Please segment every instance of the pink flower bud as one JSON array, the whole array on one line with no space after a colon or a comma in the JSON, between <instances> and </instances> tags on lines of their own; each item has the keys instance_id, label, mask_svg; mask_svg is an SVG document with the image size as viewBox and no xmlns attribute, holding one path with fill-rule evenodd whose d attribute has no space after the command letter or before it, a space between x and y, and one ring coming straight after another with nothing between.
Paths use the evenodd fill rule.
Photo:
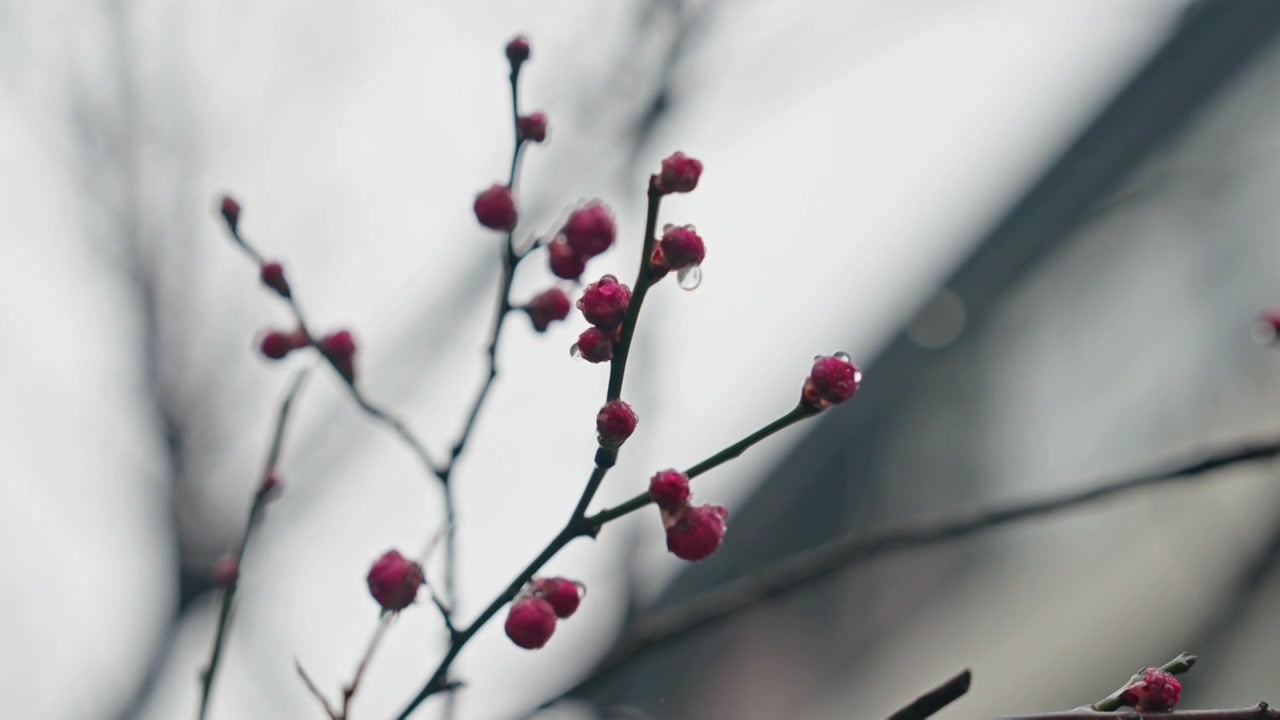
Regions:
<instances>
[{"instance_id":1,"label":"pink flower bud","mask_svg":"<svg viewBox=\"0 0 1280 720\"><path fill-rule=\"evenodd\" d=\"M558 618L567 619L575 613L579 606L583 597L582 586L578 583L562 577L534 579L530 587L531 595L545 599L553 609Z\"/></svg>"},{"instance_id":2,"label":"pink flower bud","mask_svg":"<svg viewBox=\"0 0 1280 720\"><path fill-rule=\"evenodd\" d=\"M651 478L649 490L650 497L662 510L672 513L676 512L682 506L686 505L691 495L687 476L683 473L673 469L669 469L658 472Z\"/></svg>"},{"instance_id":3,"label":"pink flower bud","mask_svg":"<svg viewBox=\"0 0 1280 720\"><path fill-rule=\"evenodd\" d=\"M342 330L325 336L319 343L320 349L348 383L354 383L355 377L354 355L356 351L356 345L350 331Z\"/></svg>"},{"instance_id":4,"label":"pink flower bud","mask_svg":"<svg viewBox=\"0 0 1280 720\"><path fill-rule=\"evenodd\" d=\"M212 572L212 578L216 585L223 587L231 585L238 579L239 567L239 559L236 555L228 553L221 556L215 561Z\"/></svg>"},{"instance_id":5,"label":"pink flower bud","mask_svg":"<svg viewBox=\"0 0 1280 720\"><path fill-rule=\"evenodd\" d=\"M620 283L614 275L604 275L600 280L587 286L576 305L588 322L601 329L610 330L621 324L625 316L631 299L632 293L629 287Z\"/></svg>"},{"instance_id":6,"label":"pink flower bud","mask_svg":"<svg viewBox=\"0 0 1280 720\"><path fill-rule=\"evenodd\" d=\"M654 249L651 266L665 270L679 270L685 268L699 266L705 258L705 244L692 226L668 226Z\"/></svg>"},{"instance_id":7,"label":"pink flower bud","mask_svg":"<svg viewBox=\"0 0 1280 720\"><path fill-rule=\"evenodd\" d=\"M274 290L281 296L288 299L291 295L290 287L286 279L282 265L278 262L263 262L260 267L260 278L264 285Z\"/></svg>"},{"instance_id":8,"label":"pink flower bud","mask_svg":"<svg viewBox=\"0 0 1280 720\"><path fill-rule=\"evenodd\" d=\"M399 611L413 603L424 578L422 567L415 562L408 560L395 550L389 550L374 562L367 575L367 582L371 595L385 611Z\"/></svg>"},{"instance_id":9,"label":"pink flower bud","mask_svg":"<svg viewBox=\"0 0 1280 720\"><path fill-rule=\"evenodd\" d=\"M567 280L578 280L585 270L586 258L580 255L564 241L563 237L553 240L548 246L549 264L554 275Z\"/></svg>"},{"instance_id":10,"label":"pink flower bud","mask_svg":"<svg viewBox=\"0 0 1280 720\"><path fill-rule=\"evenodd\" d=\"M222 196L220 203L220 212L229 229L233 234L237 232L241 206L235 199L229 196Z\"/></svg>"},{"instance_id":11,"label":"pink flower bud","mask_svg":"<svg viewBox=\"0 0 1280 720\"><path fill-rule=\"evenodd\" d=\"M519 135L522 140L541 143L546 139L547 127L547 119L544 113L540 112L536 112L531 114L520 116L517 121L517 127Z\"/></svg>"},{"instance_id":12,"label":"pink flower bud","mask_svg":"<svg viewBox=\"0 0 1280 720\"><path fill-rule=\"evenodd\" d=\"M638 423L638 417L629 404L621 400L613 400L606 403L598 413L596 421L599 443L602 447L611 448L616 448L620 446L632 435Z\"/></svg>"},{"instance_id":13,"label":"pink flower bud","mask_svg":"<svg viewBox=\"0 0 1280 720\"><path fill-rule=\"evenodd\" d=\"M1182 686L1175 676L1158 668L1148 668L1141 675L1139 680L1123 690L1120 699L1122 703L1143 712L1171 712L1180 698Z\"/></svg>"},{"instance_id":14,"label":"pink flower bud","mask_svg":"<svg viewBox=\"0 0 1280 720\"><path fill-rule=\"evenodd\" d=\"M517 225L517 213L513 196L510 189L503 185L495 184L477 195L473 207L476 216L481 225L490 229L509 232Z\"/></svg>"},{"instance_id":15,"label":"pink flower bud","mask_svg":"<svg viewBox=\"0 0 1280 720\"><path fill-rule=\"evenodd\" d=\"M539 597L523 597L515 601L511 606L504 627L507 636L518 646L525 649L537 649L543 647L549 640L554 632L557 620L555 609L547 600Z\"/></svg>"},{"instance_id":16,"label":"pink flower bud","mask_svg":"<svg viewBox=\"0 0 1280 720\"><path fill-rule=\"evenodd\" d=\"M659 177L659 188L666 193L686 193L696 189L703 167L701 162L680 152L676 152L662 161Z\"/></svg>"},{"instance_id":17,"label":"pink flower bud","mask_svg":"<svg viewBox=\"0 0 1280 720\"><path fill-rule=\"evenodd\" d=\"M596 327L591 327L581 333L574 347L575 354L592 363L610 362L613 356L613 338L611 334Z\"/></svg>"},{"instance_id":18,"label":"pink flower bud","mask_svg":"<svg viewBox=\"0 0 1280 720\"><path fill-rule=\"evenodd\" d=\"M525 308L535 329L539 332L545 332L552 321L564 320L570 312L571 302L568 296L561 289L553 287L536 296Z\"/></svg>"},{"instance_id":19,"label":"pink flower bud","mask_svg":"<svg viewBox=\"0 0 1280 720\"><path fill-rule=\"evenodd\" d=\"M666 540L668 549L671 553L684 560L693 562L702 560L714 553L721 545L725 534L728 511L723 506L704 505L688 507L673 520L666 529Z\"/></svg>"},{"instance_id":20,"label":"pink flower bud","mask_svg":"<svg viewBox=\"0 0 1280 720\"><path fill-rule=\"evenodd\" d=\"M272 330L263 335L260 342L260 351L266 357L273 360L278 360L284 358L291 352L306 346L309 342L300 329L289 332Z\"/></svg>"},{"instance_id":21,"label":"pink flower bud","mask_svg":"<svg viewBox=\"0 0 1280 720\"><path fill-rule=\"evenodd\" d=\"M585 258L594 257L606 251L613 244L616 234L614 219L608 208L598 201L592 201L585 206L572 212L561 230L569 246L579 255Z\"/></svg>"},{"instance_id":22,"label":"pink flower bud","mask_svg":"<svg viewBox=\"0 0 1280 720\"><path fill-rule=\"evenodd\" d=\"M522 35L514 38L507 43L505 50L506 56L511 66L513 73L517 72L522 64L530 58L531 52L529 41Z\"/></svg>"},{"instance_id":23,"label":"pink flower bud","mask_svg":"<svg viewBox=\"0 0 1280 720\"><path fill-rule=\"evenodd\" d=\"M805 403L821 409L833 404L844 402L853 396L859 387L863 375L845 353L837 353L832 356L821 356L816 358L810 374L803 388L802 398Z\"/></svg>"}]
</instances>

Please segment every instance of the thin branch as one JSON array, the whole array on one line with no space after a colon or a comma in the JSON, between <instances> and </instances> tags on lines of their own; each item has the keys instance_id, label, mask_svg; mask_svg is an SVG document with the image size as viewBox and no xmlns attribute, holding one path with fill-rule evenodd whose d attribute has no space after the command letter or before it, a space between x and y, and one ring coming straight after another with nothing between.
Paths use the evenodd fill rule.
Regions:
<instances>
[{"instance_id":1,"label":"thin branch","mask_svg":"<svg viewBox=\"0 0 1280 720\"><path fill-rule=\"evenodd\" d=\"M219 617L209 661L201 675L201 698L197 718L204 720L207 716L213 684L221 659L231 618L233 603L239 580L237 572L229 581L222 595ZM280 405L262 476L263 480L273 472L281 454L286 424L295 400L312 368L305 368L295 375ZM267 503L271 499L270 488L260 484L255 494L237 555L238 560L243 559L253 532L260 523Z\"/></svg>"},{"instance_id":2,"label":"thin branch","mask_svg":"<svg viewBox=\"0 0 1280 720\"><path fill-rule=\"evenodd\" d=\"M1280 711L1273 709L1265 702L1261 702L1257 705L1249 708L1209 710L1190 710L1165 713L1141 713L1135 710L1127 710L1112 712L1098 712L1086 708L1070 711L1001 717L995 720L1199 720L1280 720Z\"/></svg>"},{"instance_id":3,"label":"thin branch","mask_svg":"<svg viewBox=\"0 0 1280 720\"><path fill-rule=\"evenodd\" d=\"M385 612L380 618L376 629L359 664L351 682L343 688L343 698L342 709L338 720L346 720L349 716L349 709L353 698L359 687L360 682L383 637L397 614L393 612Z\"/></svg>"},{"instance_id":4,"label":"thin branch","mask_svg":"<svg viewBox=\"0 0 1280 720\"><path fill-rule=\"evenodd\" d=\"M1124 706L1123 698L1126 691L1136 683L1140 682L1145 668L1134 675L1122 686L1106 698L1091 705L1088 709L1099 712L1117 711ZM1197 663L1197 656L1186 653L1182 653L1164 665L1160 669L1173 675L1179 675L1187 672Z\"/></svg>"},{"instance_id":5,"label":"thin branch","mask_svg":"<svg viewBox=\"0 0 1280 720\"><path fill-rule=\"evenodd\" d=\"M339 715L316 685L305 671L298 660L295 658L295 667L296 671L303 681L305 685L311 693L321 704L331 720L340 720Z\"/></svg>"},{"instance_id":6,"label":"thin branch","mask_svg":"<svg viewBox=\"0 0 1280 720\"><path fill-rule=\"evenodd\" d=\"M761 603L784 597L848 568L889 553L925 547L974 535L1002 526L1075 509L1136 490L1210 476L1213 471L1242 463L1272 459L1280 454L1280 440L1227 447L1189 463L1159 471L1097 484L1087 489L999 508L952 514L930 521L894 528L871 534L851 534L798 554L774 566L709 591L689 601L655 613L635 624L593 672L560 696L545 703L544 707L573 694L613 673L636 657L674 638L684 638ZM613 510L593 516L612 520ZM628 508L634 501L619 507Z\"/></svg>"},{"instance_id":7,"label":"thin branch","mask_svg":"<svg viewBox=\"0 0 1280 720\"><path fill-rule=\"evenodd\" d=\"M606 401L620 399L629 352L637 325L641 306L649 288L663 276L653 274L650 265L650 260L656 240L656 228L662 193L658 185L658 176L651 175L648 187L646 221L639 269L632 290L632 296L623 322L621 335L615 346L610 368L610 373Z\"/></svg>"},{"instance_id":8,"label":"thin branch","mask_svg":"<svg viewBox=\"0 0 1280 720\"><path fill-rule=\"evenodd\" d=\"M939 686L927 692L908 705L889 716L888 720L925 720L965 695L970 688L971 680L971 671L966 669Z\"/></svg>"},{"instance_id":9,"label":"thin branch","mask_svg":"<svg viewBox=\"0 0 1280 720\"><path fill-rule=\"evenodd\" d=\"M471 624L457 633L448 651L431 676L418 693L397 716L397 720L406 720L427 697L449 689L448 672L456 657L477 632L504 606L509 603L543 566L575 538L586 536L594 536L603 525L644 507L647 503L628 502L625 511L622 506L611 511L590 516L584 515L589 497L607 468L602 467L603 455L611 452L602 448L597 454L597 465L568 523L490 604L481 613ZM690 469L700 475L732 457L736 457L749 447L801 419L812 415L812 411L794 410Z\"/></svg>"}]
</instances>

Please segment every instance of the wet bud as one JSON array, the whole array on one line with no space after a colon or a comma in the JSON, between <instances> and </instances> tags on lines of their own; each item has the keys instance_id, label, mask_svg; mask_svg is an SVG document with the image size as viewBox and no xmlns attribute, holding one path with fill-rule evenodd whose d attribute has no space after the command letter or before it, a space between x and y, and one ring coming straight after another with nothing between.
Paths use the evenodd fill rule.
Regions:
<instances>
[{"instance_id":1,"label":"wet bud","mask_svg":"<svg viewBox=\"0 0 1280 720\"><path fill-rule=\"evenodd\" d=\"M606 403L598 413L596 421L599 444L603 447L615 449L620 446L632 435L638 423L638 417L630 405L621 400L613 400Z\"/></svg>"},{"instance_id":2,"label":"wet bud","mask_svg":"<svg viewBox=\"0 0 1280 720\"><path fill-rule=\"evenodd\" d=\"M705 258L705 247L702 239L691 226L669 226L664 232L654 250L650 266L664 270L683 270L687 268L699 266Z\"/></svg>"},{"instance_id":3,"label":"wet bud","mask_svg":"<svg viewBox=\"0 0 1280 720\"><path fill-rule=\"evenodd\" d=\"M600 280L587 286L576 305L588 322L595 326L604 330L611 330L621 324L625 316L631 299L632 293L629 287L620 283L614 275L604 275Z\"/></svg>"},{"instance_id":4,"label":"wet bud","mask_svg":"<svg viewBox=\"0 0 1280 720\"><path fill-rule=\"evenodd\" d=\"M547 132L547 119L544 113L536 112L531 114L520 116L517 121L517 127L519 135L522 140L540 143L545 141Z\"/></svg>"},{"instance_id":5,"label":"wet bud","mask_svg":"<svg viewBox=\"0 0 1280 720\"><path fill-rule=\"evenodd\" d=\"M1140 675L1140 679L1123 690L1120 697L1121 702L1142 712L1171 712L1180 698L1182 687L1176 677L1166 671L1156 668L1148 668Z\"/></svg>"},{"instance_id":6,"label":"wet bud","mask_svg":"<svg viewBox=\"0 0 1280 720\"><path fill-rule=\"evenodd\" d=\"M592 363L602 363L612 360L613 354L613 338L611 334L596 327L591 327L581 333L573 349L574 354Z\"/></svg>"},{"instance_id":7,"label":"wet bud","mask_svg":"<svg viewBox=\"0 0 1280 720\"><path fill-rule=\"evenodd\" d=\"M550 268L553 274L560 278L568 280L578 280L585 270L586 258L580 255L568 245L562 237L558 237L548 245L548 252Z\"/></svg>"},{"instance_id":8,"label":"wet bud","mask_svg":"<svg viewBox=\"0 0 1280 720\"><path fill-rule=\"evenodd\" d=\"M518 646L525 649L537 649L542 647L548 642L555 630L557 618L554 608L548 601L540 597L524 597L517 599L511 606L504 627L507 636Z\"/></svg>"},{"instance_id":9,"label":"wet bud","mask_svg":"<svg viewBox=\"0 0 1280 720\"><path fill-rule=\"evenodd\" d=\"M389 550L376 560L368 572L367 581L370 593L382 608L387 611L399 611L413 603L424 578L423 571L420 565L403 557L397 550Z\"/></svg>"},{"instance_id":10,"label":"wet bud","mask_svg":"<svg viewBox=\"0 0 1280 720\"><path fill-rule=\"evenodd\" d=\"M848 400L856 393L863 375L845 353L837 353L832 356L821 356L816 358L810 374L805 383L802 393L803 402L813 407L821 409Z\"/></svg>"},{"instance_id":11,"label":"wet bud","mask_svg":"<svg viewBox=\"0 0 1280 720\"><path fill-rule=\"evenodd\" d=\"M703 167L701 162L680 152L676 152L662 161L658 184L660 189L665 193L686 193L695 189L702 173Z\"/></svg>"},{"instance_id":12,"label":"wet bud","mask_svg":"<svg viewBox=\"0 0 1280 720\"><path fill-rule=\"evenodd\" d=\"M536 331L544 333L552 322L564 320L570 312L571 302L569 298L561 289L553 287L536 296L525 308Z\"/></svg>"},{"instance_id":13,"label":"wet bud","mask_svg":"<svg viewBox=\"0 0 1280 720\"><path fill-rule=\"evenodd\" d=\"M580 605L583 595L583 586L579 583L562 577L534 579L530 587L530 594L535 597L543 598L553 609L557 617L561 619L566 619L573 615Z\"/></svg>"},{"instance_id":14,"label":"wet bud","mask_svg":"<svg viewBox=\"0 0 1280 720\"><path fill-rule=\"evenodd\" d=\"M722 506L704 505L687 507L666 527L666 540L668 549L671 553L684 560L694 562L702 560L714 553L722 544L726 529L727 509Z\"/></svg>"},{"instance_id":15,"label":"wet bud","mask_svg":"<svg viewBox=\"0 0 1280 720\"><path fill-rule=\"evenodd\" d=\"M507 232L513 230L517 222L517 213L513 196L511 190L503 185L496 184L478 194L473 205L475 215L480 224L487 228Z\"/></svg>"},{"instance_id":16,"label":"wet bud","mask_svg":"<svg viewBox=\"0 0 1280 720\"><path fill-rule=\"evenodd\" d=\"M688 479L685 474L673 469L657 472L651 479L649 489L650 497L662 510L673 513L688 502L691 494Z\"/></svg>"},{"instance_id":17,"label":"wet bud","mask_svg":"<svg viewBox=\"0 0 1280 720\"><path fill-rule=\"evenodd\" d=\"M593 201L572 212L561 230L567 244L580 256L584 258L594 257L608 250L616 238L616 229L614 219L608 208L598 201Z\"/></svg>"}]
</instances>

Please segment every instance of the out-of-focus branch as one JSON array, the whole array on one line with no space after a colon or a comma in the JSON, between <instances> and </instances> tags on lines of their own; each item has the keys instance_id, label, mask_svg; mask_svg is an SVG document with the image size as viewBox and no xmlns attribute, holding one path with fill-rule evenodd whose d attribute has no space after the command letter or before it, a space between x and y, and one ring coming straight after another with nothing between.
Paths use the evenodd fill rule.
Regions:
<instances>
[{"instance_id":1,"label":"out-of-focus branch","mask_svg":"<svg viewBox=\"0 0 1280 720\"><path fill-rule=\"evenodd\" d=\"M927 692L906 706L889 716L888 720L925 720L965 695L969 690L971 683L971 671L966 669L937 687Z\"/></svg>"},{"instance_id":2,"label":"out-of-focus branch","mask_svg":"<svg viewBox=\"0 0 1280 720\"><path fill-rule=\"evenodd\" d=\"M908 525L870 534L852 534L795 555L773 567L726 584L689 601L654 613L635 624L593 672L572 688L540 706L547 707L565 697L574 696L613 673L637 657L674 638L684 638L758 604L791 594L853 566L888 553L929 546L974 535L1005 525L1064 512L1137 490L1195 478L1209 478L1213 471L1248 462L1271 459L1280 454L1280 441L1268 441L1225 448L1188 463L1154 472L1093 485L1086 489L1004 507L956 514L913 525ZM592 516L611 520L614 510ZM639 501L635 499L618 508L626 508Z\"/></svg>"},{"instance_id":3,"label":"out-of-focus branch","mask_svg":"<svg viewBox=\"0 0 1280 720\"><path fill-rule=\"evenodd\" d=\"M267 479L272 478L282 450L286 424L295 401L311 369L307 367L296 374L289 387L279 409L260 484L255 493L242 539L236 555L237 563L243 559L254 530L261 522L266 505L270 501L274 488ZM201 676L201 699L197 716L202 720L206 717L215 676L220 663L232 612L234 598L238 587L239 575L238 570L228 578L222 597L217 628L209 661Z\"/></svg>"},{"instance_id":4,"label":"out-of-focus branch","mask_svg":"<svg viewBox=\"0 0 1280 720\"><path fill-rule=\"evenodd\" d=\"M1236 709L1175 711L1166 713L1139 712L1135 710L1126 710L1111 712L1098 712L1086 708L1070 711L1001 717L995 720L1193 720L1280 720L1280 710L1273 709L1264 701L1253 707Z\"/></svg>"}]
</instances>

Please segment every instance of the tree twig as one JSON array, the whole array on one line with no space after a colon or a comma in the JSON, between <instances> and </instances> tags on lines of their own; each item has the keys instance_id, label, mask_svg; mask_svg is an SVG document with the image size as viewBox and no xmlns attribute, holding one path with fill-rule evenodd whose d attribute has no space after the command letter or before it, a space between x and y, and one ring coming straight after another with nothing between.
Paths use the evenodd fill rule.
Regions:
<instances>
[{"instance_id":1,"label":"tree twig","mask_svg":"<svg viewBox=\"0 0 1280 720\"><path fill-rule=\"evenodd\" d=\"M299 661L295 658L295 669L307 688L311 693L321 704L329 717L333 720L340 720L337 712L331 705L328 700L305 671Z\"/></svg>"},{"instance_id":2,"label":"tree twig","mask_svg":"<svg viewBox=\"0 0 1280 720\"><path fill-rule=\"evenodd\" d=\"M713 589L688 601L649 615L628 631L592 673L564 693L539 706L544 708L605 678L635 658L673 638L684 638L760 603L787 596L850 567L885 554L934 545L982 533L987 530L1092 504L1140 489L1209 476L1214 471L1242 463L1271 459L1280 454L1280 442L1274 440L1227 447L1182 465L1127 478L1098 483L1086 489L1003 507L956 513L925 522L897 527L871 534L851 534L792 556L772 567ZM596 515L612 520L611 511Z\"/></svg>"},{"instance_id":3,"label":"tree twig","mask_svg":"<svg viewBox=\"0 0 1280 720\"><path fill-rule=\"evenodd\" d=\"M343 688L343 696L342 709L338 720L346 720L349 716L349 709L353 698L359 687L360 682L370 662L387 630L396 616L395 612L386 612L380 617L377 628L371 638L366 650L359 663L351 682Z\"/></svg>"},{"instance_id":4,"label":"tree twig","mask_svg":"<svg viewBox=\"0 0 1280 720\"><path fill-rule=\"evenodd\" d=\"M1086 708L1068 711L1002 717L995 720L1182 720L1280 720L1280 711L1273 709L1264 701L1252 707L1235 709L1199 710L1188 710L1163 713L1141 713L1133 709L1110 712L1098 712Z\"/></svg>"},{"instance_id":5,"label":"tree twig","mask_svg":"<svg viewBox=\"0 0 1280 720\"><path fill-rule=\"evenodd\" d=\"M207 716L212 689L217 670L220 664L232 613L233 603L239 580L238 571L228 581L222 595L217 628L209 660L201 675L201 698L197 718L204 720ZM274 471L281 453L286 425L294 402L302 388L311 368L306 368L295 374L280 405L262 475L260 480L264 479ZM254 497L237 554L238 561L243 559L253 532L260 523L267 503L271 498L272 489L260 482Z\"/></svg>"},{"instance_id":6,"label":"tree twig","mask_svg":"<svg viewBox=\"0 0 1280 720\"><path fill-rule=\"evenodd\" d=\"M966 669L939 686L927 692L906 706L889 716L887 720L925 720L933 715L943 708L961 698L968 692L971 682L971 671Z\"/></svg>"}]
</instances>

